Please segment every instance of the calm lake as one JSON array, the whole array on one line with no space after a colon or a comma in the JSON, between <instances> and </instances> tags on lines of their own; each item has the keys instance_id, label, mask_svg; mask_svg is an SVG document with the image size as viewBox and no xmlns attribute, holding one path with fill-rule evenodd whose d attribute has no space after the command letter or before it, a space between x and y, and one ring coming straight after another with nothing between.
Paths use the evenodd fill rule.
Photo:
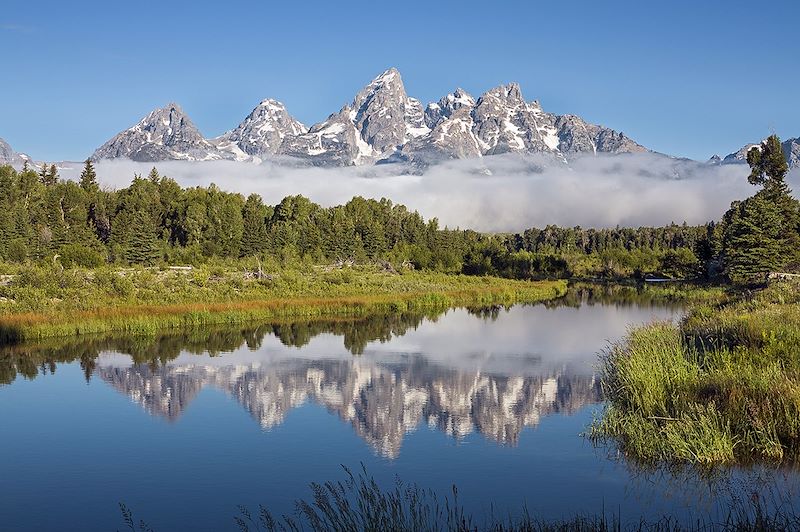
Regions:
<instances>
[{"instance_id":1,"label":"calm lake","mask_svg":"<svg viewBox=\"0 0 800 532\"><path fill-rule=\"evenodd\" d=\"M237 505L267 505L275 514L292 513L295 499L310 496L309 482L343 479L342 465L358 470L362 465L380 482L390 487L396 477L447 494L456 483L460 500L476 517L528 510L549 519L605 512L632 521L671 515L683 520L719 511L726 497L773 490L796 500L797 475L759 470L724 471L725 481L707 481L690 472L671 474L644 471L605 448L595 448L581 435L603 408L596 371L599 352L634 324L680 317L680 307L628 299L573 297L564 305L515 306L509 309L453 310L438 316L405 315L328 323L287 324L205 331L151 338L71 341L8 349L0 357L0 457L0 530L112 530L123 527L117 502L123 502L156 530L236 530Z\"/></svg>"}]
</instances>

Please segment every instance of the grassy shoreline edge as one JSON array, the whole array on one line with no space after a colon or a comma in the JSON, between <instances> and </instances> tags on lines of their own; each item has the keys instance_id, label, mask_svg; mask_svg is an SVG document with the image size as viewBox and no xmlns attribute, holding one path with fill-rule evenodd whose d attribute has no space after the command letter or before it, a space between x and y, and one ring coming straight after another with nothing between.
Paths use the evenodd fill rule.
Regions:
<instances>
[{"instance_id":1,"label":"grassy shoreline edge","mask_svg":"<svg viewBox=\"0 0 800 532\"><path fill-rule=\"evenodd\" d=\"M378 286L368 290L353 290L354 294L329 296L305 295L294 297L250 298L238 300L160 304L121 304L67 312L36 311L0 314L0 345L11 344L52 337L65 337L89 334L120 333L138 335L153 334L163 330L297 318L361 317L369 314L410 311L436 311L454 307L500 305L546 301L564 296L567 291L567 281L515 281L497 278L480 278L480 283L469 283L465 286L455 280L451 283L439 277L430 289L408 291L401 287L387 286L382 293Z\"/></svg>"},{"instance_id":2,"label":"grassy shoreline edge","mask_svg":"<svg viewBox=\"0 0 800 532\"><path fill-rule=\"evenodd\" d=\"M800 283L780 280L756 292L740 294L718 304L696 304L679 324L655 323L633 329L626 339L608 349L601 363L603 390L608 402L601 418L594 423L589 434L595 441L614 441L626 456L645 463L691 463L709 466L763 462L777 464L797 461L800 456L800 298Z\"/></svg>"}]
</instances>

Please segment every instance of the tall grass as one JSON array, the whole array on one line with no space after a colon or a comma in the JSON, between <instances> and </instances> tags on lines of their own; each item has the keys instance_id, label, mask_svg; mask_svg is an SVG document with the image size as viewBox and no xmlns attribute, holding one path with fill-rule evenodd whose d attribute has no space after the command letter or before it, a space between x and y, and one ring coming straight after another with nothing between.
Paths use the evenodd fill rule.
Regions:
<instances>
[{"instance_id":1,"label":"tall grass","mask_svg":"<svg viewBox=\"0 0 800 532\"><path fill-rule=\"evenodd\" d=\"M42 338L116 332L131 334L152 334L159 330L293 318L359 317L378 312L435 311L454 306L479 306L539 301L564 296L567 288L565 280L535 282L411 271L400 276L365 267L329 272L313 270L280 272L269 278L256 279L239 271L195 271L190 276L183 272L146 270L106 271L69 271L56 274L67 277L56 283L35 271L9 285L0 288L4 298L0 303L0 345Z\"/></svg>"},{"instance_id":2,"label":"tall grass","mask_svg":"<svg viewBox=\"0 0 800 532\"><path fill-rule=\"evenodd\" d=\"M454 485L449 494L442 495L414 484L407 484L398 479L391 488L383 488L367 472L362 464L361 470L355 474L346 467L344 480L310 484L311 498L296 500L294 516L275 515L265 506L261 505L254 511L240 505L232 521L241 532L266 532L311 530L317 532L381 532L386 531L409 532L446 531L455 532L490 531L496 532L617 531L653 531L657 532L726 530L733 531L788 531L800 529L800 517L793 508L778 501L766 502L757 497L733 498L725 516L715 520L708 516L701 516L692 520L680 520L670 515L651 522L642 518L624 519L620 514L608 515L604 512L594 515L578 515L567 519L549 520L532 515L523 507L518 515L492 516L476 520L460 502L458 490ZM147 532L152 530L143 520L137 521L127 506L120 504L124 524L132 532Z\"/></svg>"},{"instance_id":3,"label":"tall grass","mask_svg":"<svg viewBox=\"0 0 800 532\"><path fill-rule=\"evenodd\" d=\"M602 360L603 389L608 401L603 417L594 423L590 433L595 440L615 439L626 454L645 461L681 461L710 464L763 460L777 462L797 459L800 446L800 286L786 282L773 285L758 293L746 295L716 306L702 305L695 307L680 325L656 323L632 331L623 342L610 348Z\"/></svg>"}]
</instances>

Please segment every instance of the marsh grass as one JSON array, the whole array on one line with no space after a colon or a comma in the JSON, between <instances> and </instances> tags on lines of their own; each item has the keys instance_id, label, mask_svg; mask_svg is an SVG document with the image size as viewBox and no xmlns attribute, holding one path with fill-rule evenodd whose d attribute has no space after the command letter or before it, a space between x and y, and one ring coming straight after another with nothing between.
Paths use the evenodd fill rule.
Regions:
<instances>
[{"instance_id":1,"label":"marsh grass","mask_svg":"<svg viewBox=\"0 0 800 532\"><path fill-rule=\"evenodd\" d=\"M264 505L253 511L241 505L232 521L241 532L264 532L309 530L317 532L381 532L386 531L409 532L426 532L443 531L456 532L489 531L497 532L630 531L676 532L681 531L787 531L800 529L800 518L791 506L778 501L766 501L756 496L731 498L727 513L719 520L703 517L681 521L671 516L666 516L654 521L640 519L628 520L617 514L580 515L564 519L548 520L532 515L525 507L516 515L499 516L492 513L483 519L475 519L459 501L459 492L454 485L446 496L397 479L392 487L384 488L370 476L363 465L356 474L344 466L344 480L310 484L311 498L296 501L293 515L275 515ZM151 528L142 520L137 521L128 507L120 503L123 520L127 529L133 532L152 532Z\"/></svg>"},{"instance_id":2,"label":"marsh grass","mask_svg":"<svg viewBox=\"0 0 800 532\"><path fill-rule=\"evenodd\" d=\"M653 462L683 461L710 465L757 460L776 462L796 460L800 447L800 285L784 282L716 306L701 305L692 310L680 325L657 323L632 330L624 341L609 348L602 359L602 383L608 405L602 418L593 423L590 434L596 441L615 440L623 452L639 460Z\"/></svg>"},{"instance_id":3,"label":"marsh grass","mask_svg":"<svg viewBox=\"0 0 800 532\"><path fill-rule=\"evenodd\" d=\"M152 334L162 330L298 318L359 317L375 313L417 311L439 311L456 306L481 306L539 301L563 296L568 288L565 281L546 281L536 282L424 272L392 274L369 267L323 272L314 269L282 271L267 278L254 278L246 272L217 269L212 272L201 269L190 273L149 269L109 270L71 270L53 273L54 279L35 269L19 275L10 285L0 287L0 344L10 344L43 338L105 333Z\"/></svg>"}]
</instances>

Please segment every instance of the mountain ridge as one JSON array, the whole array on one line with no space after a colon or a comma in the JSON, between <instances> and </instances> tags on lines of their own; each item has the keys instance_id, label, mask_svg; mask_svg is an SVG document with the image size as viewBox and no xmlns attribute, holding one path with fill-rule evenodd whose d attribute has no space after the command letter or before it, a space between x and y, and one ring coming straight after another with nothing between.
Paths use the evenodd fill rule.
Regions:
<instances>
[{"instance_id":1,"label":"mountain ridge","mask_svg":"<svg viewBox=\"0 0 800 532\"><path fill-rule=\"evenodd\" d=\"M786 139L780 143L790 169L791 168L800 168L800 137ZM737 151L729 154L720 160L719 156L713 156L711 160L720 164L746 164L747 160L747 154L751 149L760 147L761 142L748 144L745 145Z\"/></svg>"},{"instance_id":2,"label":"mountain ridge","mask_svg":"<svg viewBox=\"0 0 800 532\"><path fill-rule=\"evenodd\" d=\"M289 157L319 166L355 166L404 161L425 164L441 160L488 156L503 153L543 153L564 161L576 155L606 153L630 153L651 151L618 131L588 122L575 115L557 115L543 111L538 101L526 102L518 83L511 83L493 88L476 99L460 88L427 106L407 94L398 69L389 68L363 87L351 101L322 121L307 127L290 115L282 103L271 99L264 100L235 128L216 138L206 139L179 106L173 103L153 111L133 126L119 133L96 150L92 156L93 160L127 158L137 161L156 162L166 160L231 160L259 162L268 157Z\"/></svg>"}]
</instances>

